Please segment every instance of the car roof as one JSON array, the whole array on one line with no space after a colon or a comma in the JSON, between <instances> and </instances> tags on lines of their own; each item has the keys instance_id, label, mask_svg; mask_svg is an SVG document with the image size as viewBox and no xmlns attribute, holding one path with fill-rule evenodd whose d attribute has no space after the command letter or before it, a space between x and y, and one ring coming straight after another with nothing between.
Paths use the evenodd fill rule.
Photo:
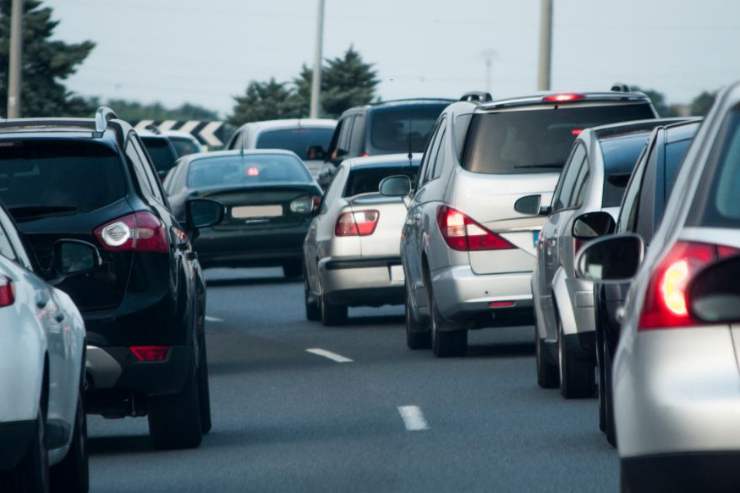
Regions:
<instances>
[{"instance_id":1,"label":"car roof","mask_svg":"<svg viewBox=\"0 0 740 493\"><path fill-rule=\"evenodd\" d=\"M544 91L525 96L500 99L487 103L480 104L477 109L481 112L485 112L503 109L537 106L577 106L598 103L651 103L649 97L644 93L635 91L625 92L620 91L598 92L562 91ZM551 97L565 96L567 95L573 95L579 98L571 101L548 101L544 98Z\"/></svg>"},{"instance_id":2,"label":"car roof","mask_svg":"<svg viewBox=\"0 0 740 493\"><path fill-rule=\"evenodd\" d=\"M0 139L25 139L40 138L60 140L68 139L73 140L80 140L103 141L109 144L118 143L122 145L124 134L132 127L122 120L108 120L104 132L97 132L95 119L89 118L20 118L16 119L8 119L0 121Z\"/></svg>"},{"instance_id":3,"label":"car roof","mask_svg":"<svg viewBox=\"0 0 740 493\"><path fill-rule=\"evenodd\" d=\"M186 138L193 141L197 142L197 139L191 133L173 130L162 131L162 135L173 138Z\"/></svg>"},{"instance_id":4,"label":"car roof","mask_svg":"<svg viewBox=\"0 0 740 493\"><path fill-rule=\"evenodd\" d=\"M664 128L666 136L666 142L669 143L693 138L697 132L704 118L695 118L683 122L665 126Z\"/></svg>"},{"instance_id":5,"label":"car roof","mask_svg":"<svg viewBox=\"0 0 740 493\"><path fill-rule=\"evenodd\" d=\"M341 164L354 170L355 169L381 168L409 163L409 157L408 153L400 153L396 154L390 154L351 158L346 160ZM423 155L422 153L412 153L411 161L413 165L418 165L420 162Z\"/></svg>"},{"instance_id":6,"label":"car roof","mask_svg":"<svg viewBox=\"0 0 740 493\"><path fill-rule=\"evenodd\" d=\"M259 130L271 129L294 128L333 128L337 125L337 120L329 119L299 118L301 119L283 119L259 121L250 122L243 125L240 128L248 126L253 127Z\"/></svg>"},{"instance_id":7,"label":"car roof","mask_svg":"<svg viewBox=\"0 0 740 493\"><path fill-rule=\"evenodd\" d=\"M668 118L648 119L624 122L602 125L583 131L590 133L600 140L618 137L638 133L651 133L655 128L676 123L683 123L687 121L687 118L677 117Z\"/></svg>"},{"instance_id":8,"label":"car roof","mask_svg":"<svg viewBox=\"0 0 740 493\"><path fill-rule=\"evenodd\" d=\"M292 151L280 149L246 149L242 150L239 149L235 150L229 150L213 151L189 154L181 158L183 161L190 162L197 160L203 159L225 157L244 155L245 157L257 155L278 155L291 156L301 161L300 157Z\"/></svg>"},{"instance_id":9,"label":"car roof","mask_svg":"<svg viewBox=\"0 0 740 493\"><path fill-rule=\"evenodd\" d=\"M453 103L457 100L444 98L433 98L412 98L391 100L372 103L353 107L346 110L342 113L342 116L374 110L389 108L395 108L407 106L413 106L435 104L443 104L448 105Z\"/></svg>"}]
</instances>

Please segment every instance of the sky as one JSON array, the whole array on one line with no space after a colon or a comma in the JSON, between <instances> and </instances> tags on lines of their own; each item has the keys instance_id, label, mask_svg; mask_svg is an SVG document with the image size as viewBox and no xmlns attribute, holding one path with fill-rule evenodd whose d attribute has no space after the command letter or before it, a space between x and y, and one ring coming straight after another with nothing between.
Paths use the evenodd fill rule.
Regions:
<instances>
[{"instance_id":1,"label":"sky","mask_svg":"<svg viewBox=\"0 0 740 493\"><path fill-rule=\"evenodd\" d=\"M171 107L189 101L228 115L233 105L233 96L242 93L250 80L291 80L303 64L312 62L315 42L317 0L46 0L59 23L55 37L68 42L95 41L98 45L76 74L67 81L69 89L83 95L161 102ZM486 56L491 56L491 90L495 97L521 96L536 90L540 0L326 0L324 58L340 56L351 44L377 69L380 80L379 94L384 99L424 96L457 97L466 91L486 89ZM616 81L664 91L670 103L686 103L703 90L715 90L740 78L740 0L554 0L552 88L560 90L607 90Z\"/></svg>"}]
</instances>

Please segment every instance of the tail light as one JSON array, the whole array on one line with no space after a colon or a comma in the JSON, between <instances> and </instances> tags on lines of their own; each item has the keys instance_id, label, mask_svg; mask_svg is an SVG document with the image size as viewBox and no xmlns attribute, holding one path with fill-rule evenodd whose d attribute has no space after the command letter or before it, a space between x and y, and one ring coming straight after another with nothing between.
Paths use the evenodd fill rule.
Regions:
<instances>
[{"instance_id":1,"label":"tail light","mask_svg":"<svg viewBox=\"0 0 740 493\"><path fill-rule=\"evenodd\" d=\"M290 210L295 213L306 214L310 213L318 209L320 205L321 201L321 196L304 196L293 200L290 204Z\"/></svg>"},{"instance_id":2,"label":"tail light","mask_svg":"<svg viewBox=\"0 0 740 493\"><path fill-rule=\"evenodd\" d=\"M169 346L130 346L130 351L138 361L163 361L167 359L170 348Z\"/></svg>"},{"instance_id":3,"label":"tail light","mask_svg":"<svg viewBox=\"0 0 740 493\"><path fill-rule=\"evenodd\" d=\"M340 215L335 226L335 236L368 236L373 234L377 226L379 218L379 212L376 210L360 210L362 211L345 212Z\"/></svg>"},{"instance_id":4,"label":"tail light","mask_svg":"<svg viewBox=\"0 0 740 493\"><path fill-rule=\"evenodd\" d=\"M0 276L0 308L10 306L14 304L15 298L15 289L12 281L8 278L4 276Z\"/></svg>"},{"instance_id":5,"label":"tail light","mask_svg":"<svg viewBox=\"0 0 740 493\"><path fill-rule=\"evenodd\" d=\"M664 329L696 325L689 314L686 289L691 278L704 266L720 258L738 253L740 250L731 247L715 245L704 243L678 241L653 272L648 287L638 326L640 330Z\"/></svg>"},{"instance_id":6,"label":"tail light","mask_svg":"<svg viewBox=\"0 0 740 493\"><path fill-rule=\"evenodd\" d=\"M458 251L475 251L492 250L515 249L515 246L502 237L490 231L460 211L446 206L440 206L437 215L437 221L442 235L449 247Z\"/></svg>"},{"instance_id":7,"label":"tail light","mask_svg":"<svg viewBox=\"0 0 740 493\"><path fill-rule=\"evenodd\" d=\"M105 224L95 229L94 233L98 240L105 250L118 252L123 251L169 253L169 244L166 229L160 220L150 212L142 211L125 216Z\"/></svg>"}]
</instances>

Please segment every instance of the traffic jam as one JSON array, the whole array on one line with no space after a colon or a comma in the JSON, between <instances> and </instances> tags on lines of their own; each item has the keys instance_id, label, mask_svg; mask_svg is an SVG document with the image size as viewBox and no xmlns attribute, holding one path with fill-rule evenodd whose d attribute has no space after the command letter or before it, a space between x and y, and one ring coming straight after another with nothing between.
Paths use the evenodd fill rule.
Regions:
<instances>
[{"instance_id":1,"label":"traffic jam","mask_svg":"<svg viewBox=\"0 0 740 493\"><path fill-rule=\"evenodd\" d=\"M222 147L206 146L191 133L136 124L103 104L87 117L5 117L0 127L0 492L221 491L740 491L740 82L720 90L706 116L662 116L648 93L617 82L587 91L531 91L508 97L463 88L453 97L380 100L345 109L338 117L253 120L235 128Z\"/></svg>"}]
</instances>

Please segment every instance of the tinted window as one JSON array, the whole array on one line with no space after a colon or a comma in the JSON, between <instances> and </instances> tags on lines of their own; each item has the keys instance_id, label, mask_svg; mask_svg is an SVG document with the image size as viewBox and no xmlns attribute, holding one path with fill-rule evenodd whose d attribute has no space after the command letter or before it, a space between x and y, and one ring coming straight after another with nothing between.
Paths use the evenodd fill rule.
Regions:
<instances>
[{"instance_id":1,"label":"tinted window","mask_svg":"<svg viewBox=\"0 0 740 493\"><path fill-rule=\"evenodd\" d=\"M505 111L477 114L472 119L463 153L463 166L470 171L482 173L503 173L538 172L562 168L575 138L580 130L608 123L654 118L652 111L648 104L630 104L630 105L574 107L562 106L557 109L552 109L517 111Z\"/></svg>"},{"instance_id":2,"label":"tinted window","mask_svg":"<svg viewBox=\"0 0 740 493\"><path fill-rule=\"evenodd\" d=\"M680 169L680 167L693 139L687 139L670 143L665 146L665 195L666 201L669 196L675 183L676 178Z\"/></svg>"},{"instance_id":3,"label":"tinted window","mask_svg":"<svg viewBox=\"0 0 740 493\"><path fill-rule=\"evenodd\" d=\"M201 148L194 142L190 139L182 137L174 137L170 136L172 137L168 137L170 141L174 147L178 157L190 154L197 153L201 152Z\"/></svg>"},{"instance_id":4,"label":"tinted window","mask_svg":"<svg viewBox=\"0 0 740 493\"><path fill-rule=\"evenodd\" d=\"M155 167L158 172L166 172L174 166L177 157L167 138L161 137L143 137L141 138L150 156Z\"/></svg>"},{"instance_id":5,"label":"tinted window","mask_svg":"<svg viewBox=\"0 0 740 493\"><path fill-rule=\"evenodd\" d=\"M67 140L59 141L35 141L4 142L0 150L0 198L17 220L45 215L61 214L77 211L91 211L111 203L123 197L126 192L126 181L121 167L122 163L113 149L98 143Z\"/></svg>"},{"instance_id":6,"label":"tinted window","mask_svg":"<svg viewBox=\"0 0 740 493\"><path fill-rule=\"evenodd\" d=\"M432 132L437 119L448 103L413 106L407 106L396 108L380 108L372 112L370 141L375 151L382 153L396 153L423 152Z\"/></svg>"},{"instance_id":7,"label":"tinted window","mask_svg":"<svg viewBox=\"0 0 740 493\"><path fill-rule=\"evenodd\" d=\"M399 175L407 175L413 182L418 171L418 162L412 168L406 163L403 165L391 166L379 168L367 168L351 169L346 184L343 195L345 197L352 196L364 193L371 193L378 192L380 181L388 176Z\"/></svg>"},{"instance_id":8,"label":"tinted window","mask_svg":"<svg viewBox=\"0 0 740 493\"><path fill-rule=\"evenodd\" d=\"M568 200L572 193L576 180L581 169L581 165L585 162L586 156L586 152L584 147L581 143L573 151L568 167L561 176L555 193L555 197L553 203L553 212L566 207Z\"/></svg>"},{"instance_id":9,"label":"tinted window","mask_svg":"<svg viewBox=\"0 0 740 493\"><path fill-rule=\"evenodd\" d=\"M303 183L310 183L313 179L301 161L291 156L263 154L265 155L223 156L197 159L191 162L188 174L188 187L196 189L214 187L225 187L288 183L298 182Z\"/></svg>"},{"instance_id":10,"label":"tinted window","mask_svg":"<svg viewBox=\"0 0 740 493\"><path fill-rule=\"evenodd\" d=\"M307 152L309 147L318 145L327 150L333 133L333 128L292 128L290 129L284 129L264 131L259 134L256 144L256 148L267 149L283 149L292 151L297 154L300 158L305 160L309 159Z\"/></svg>"},{"instance_id":11,"label":"tinted window","mask_svg":"<svg viewBox=\"0 0 740 493\"><path fill-rule=\"evenodd\" d=\"M605 169L605 179L603 188L602 207L618 207L620 203L631 174L641 153L647 142L650 134L640 134L631 136L614 138L601 141L601 146Z\"/></svg>"}]
</instances>

